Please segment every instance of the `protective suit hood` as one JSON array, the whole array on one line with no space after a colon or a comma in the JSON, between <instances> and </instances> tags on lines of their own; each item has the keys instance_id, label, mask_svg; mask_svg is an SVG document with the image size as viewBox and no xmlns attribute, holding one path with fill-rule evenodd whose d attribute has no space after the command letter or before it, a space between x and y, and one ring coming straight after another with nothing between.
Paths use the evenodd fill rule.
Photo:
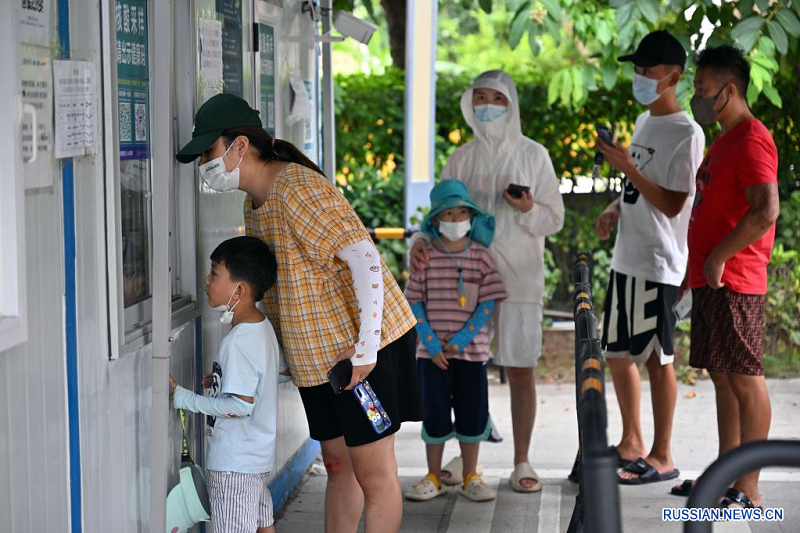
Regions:
<instances>
[{"instance_id":1,"label":"protective suit hood","mask_svg":"<svg viewBox=\"0 0 800 533\"><path fill-rule=\"evenodd\" d=\"M476 140L491 149L504 152L513 148L522 137L519 108L519 102L515 83L507 73L499 70L493 70L482 73L464 93L461 99L461 110L466 122L472 128ZM491 122L479 122L475 116L472 101L474 90L479 88L486 88L495 90L505 95L509 99L508 111L500 118Z\"/></svg>"}]
</instances>

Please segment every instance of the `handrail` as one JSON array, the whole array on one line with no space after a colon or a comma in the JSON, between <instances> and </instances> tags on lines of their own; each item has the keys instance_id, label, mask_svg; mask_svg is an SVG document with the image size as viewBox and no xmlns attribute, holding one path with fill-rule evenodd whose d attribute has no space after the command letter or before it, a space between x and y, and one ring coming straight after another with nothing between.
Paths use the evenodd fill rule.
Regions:
<instances>
[{"instance_id":1,"label":"handrail","mask_svg":"<svg viewBox=\"0 0 800 533\"><path fill-rule=\"evenodd\" d=\"M420 230L413 228L391 227L378 227L376 228L368 228L367 230L371 238L375 240L397 240L411 237L416 232Z\"/></svg>"},{"instance_id":2,"label":"handrail","mask_svg":"<svg viewBox=\"0 0 800 533\"><path fill-rule=\"evenodd\" d=\"M582 532L615 533L621 531L619 492L616 471L616 458L608 448L607 435L607 415L605 397L604 360L602 356L600 341L597 337L597 321L594 315L591 291L592 271L592 258L589 252L581 252L576 259L573 274L574 287L575 353L576 399L578 418L580 453L580 486L568 533Z\"/></svg>"},{"instance_id":3,"label":"handrail","mask_svg":"<svg viewBox=\"0 0 800 533\"><path fill-rule=\"evenodd\" d=\"M800 441L786 440L764 440L750 442L727 452L711 464L708 468L698 479L687 502L687 508L710 508L717 507L719 499L733 482L748 473L760 468L769 467L787 466L800 467ZM687 521L684 526L684 533L710 533L712 529L712 521Z\"/></svg>"}]
</instances>

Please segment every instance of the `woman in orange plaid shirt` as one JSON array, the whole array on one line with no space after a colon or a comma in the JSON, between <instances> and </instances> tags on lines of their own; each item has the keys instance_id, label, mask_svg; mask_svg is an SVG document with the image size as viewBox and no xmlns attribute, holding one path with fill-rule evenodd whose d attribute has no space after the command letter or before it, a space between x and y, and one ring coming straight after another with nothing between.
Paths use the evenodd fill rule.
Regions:
<instances>
[{"instance_id":1,"label":"woman in orange plaid shirt","mask_svg":"<svg viewBox=\"0 0 800 533\"><path fill-rule=\"evenodd\" d=\"M238 97L222 93L209 99L197 112L191 141L178 152L177 159L184 164L199 158L200 174L208 187L220 192L238 189L246 192L244 215L247 234L263 239L275 253L278 263L278 282L264 295L264 309L276 331L304 405L312 438L320 441L328 478L325 503L326 532L355 532L366 503L366 532L398 532L402 515L402 500L394 451L394 435L403 421L422 420L421 398L415 363L415 318L399 287L351 206L320 169L290 143L272 138L262 127L259 113ZM366 416L354 393L336 394L328 381L327 372L341 359L352 360L352 377L346 391L367 379L391 424L378 429Z\"/></svg>"}]
</instances>

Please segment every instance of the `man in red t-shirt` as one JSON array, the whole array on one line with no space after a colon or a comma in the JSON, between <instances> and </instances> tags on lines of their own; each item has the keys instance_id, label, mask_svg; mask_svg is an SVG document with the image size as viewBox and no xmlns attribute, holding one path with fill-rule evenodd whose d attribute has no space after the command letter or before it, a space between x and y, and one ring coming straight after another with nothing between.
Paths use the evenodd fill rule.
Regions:
<instances>
[{"instance_id":1,"label":"man in red t-shirt","mask_svg":"<svg viewBox=\"0 0 800 533\"><path fill-rule=\"evenodd\" d=\"M749 441L767 439L771 418L771 408L763 373L762 344L767 273L779 210L777 182L777 151L768 129L753 116L747 105L746 92L750 77L749 66L738 49L728 46L704 49L698 56L692 109L696 120L702 124L720 123L721 128L697 174L695 199L688 234L689 262L689 283L693 299L690 365L707 369L715 386L720 454ZM757 472L739 478L722 503L745 507L761 505Z\"/></svg>"}]
</instances>

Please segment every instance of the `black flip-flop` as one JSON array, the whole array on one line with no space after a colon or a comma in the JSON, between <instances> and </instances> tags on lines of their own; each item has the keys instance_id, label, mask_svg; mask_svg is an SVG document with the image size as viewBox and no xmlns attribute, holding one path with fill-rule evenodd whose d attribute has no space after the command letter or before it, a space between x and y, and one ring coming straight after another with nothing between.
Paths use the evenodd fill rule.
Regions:
<instances>
[{"instance_id":1,"label":"black flip-flop","mask_svg":"<svg viewBox=\"0 0 800 533\"><path fill-rule=\"evenodd\" d=\"M625 466L621 471L636 474L638 477L631 479L618 478L618 483L626 485L641 485L669 480L677 478L680 474L678 468L665 473L659 473L656 468L651 465L644 458L640 458Z\"/></svg>"},{"instance_id":2,"label":"black flip-flop","mask_svg":"<svg viewBox=\"0 0 800 533\"><path fill-rule=\"evenodd\" d=\"M623 458L620 454L616 446L611 444L608 449L616 456L617 462L617 468L619 469L623 468L632 462Z\"/></svg>"},{"instance_id":3,"label":"black flip-flop","mask_svg":"<svg viewBox=\"0 0 800 533\"><path fill-rule=\"evenodd\" d=\"M744 492L734 488L729 488L725 494L719 505L720 508L728 508L735 503L745 509L754 509L755 507L753 503ZM760 505L758 509L763 509Z\"/></svg>"},{"instance_id":4,"label":"black flip-flop","mask_svg":"<svg viewBox=\"0 0 800 533\"><path fill-rule=\"evenodd\" d=\"M694 480L687 480L682 481L681 485L672 487L669 493L676 496L685 497L690 496L692 491L694 487Z\"/></svg>"}]
</instances>

